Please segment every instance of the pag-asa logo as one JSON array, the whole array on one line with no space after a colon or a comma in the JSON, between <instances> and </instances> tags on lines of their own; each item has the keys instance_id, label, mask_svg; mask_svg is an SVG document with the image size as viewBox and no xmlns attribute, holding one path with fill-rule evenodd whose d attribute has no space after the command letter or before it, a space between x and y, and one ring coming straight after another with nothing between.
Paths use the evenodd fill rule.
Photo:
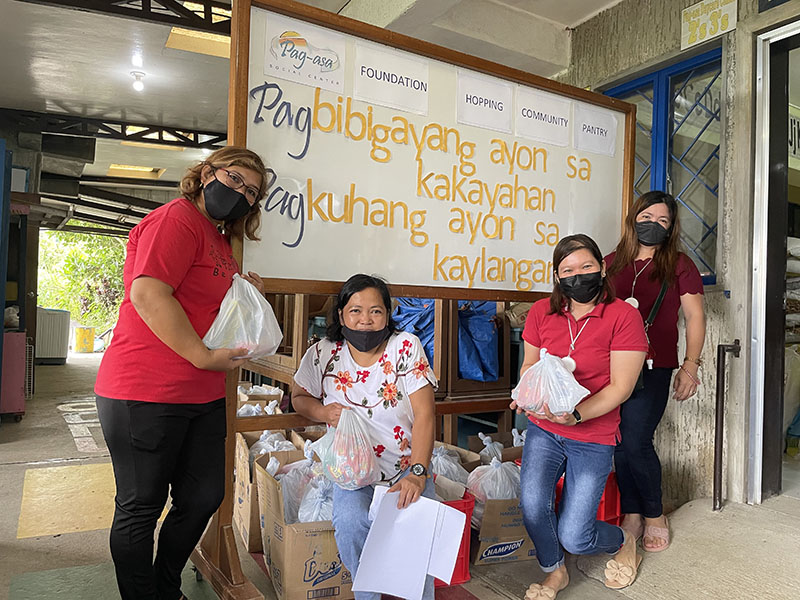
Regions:
<instances>
[{"instance_id":1,"label":"pag-asa logo","mask_svg":"<svg viewBox=\"0 0 800 600\"><path fill-rule=\"evenodd\" d=\"M513 541L494 544L486 548L481 555L481 559L492 558L507 556L514 553L517 550L523 545L524 539Z\"/></svg>"},{"instance_id":2,"label":"pag-asa logo","mask_svg":"<svg viewBox=\"0 0 800 600\"><path fill-rule=\"evenodd\" d=\"M329 49L316 48L305 38L295 31L287 30L272 39L270 45L270 51L276 61L289 64L295 69L301 71L305 69L315 70L319 73L327 73L338 70L340 66L340 60L337 53Z\"/></svg>"},{"instance_id":3,"label":"pag-asa logo","mask_svg":"<svg viewBox=\"0 0 800 600\"><path fill-rule=\"evenodd\" d=\"M319 562L321 552L319 548L315 547L312 555L305 563L303 581L315 586L335 576L341 572L342 568L341 560L338 554L336 559L329 562Z\"/></svg>"}]
</instances>

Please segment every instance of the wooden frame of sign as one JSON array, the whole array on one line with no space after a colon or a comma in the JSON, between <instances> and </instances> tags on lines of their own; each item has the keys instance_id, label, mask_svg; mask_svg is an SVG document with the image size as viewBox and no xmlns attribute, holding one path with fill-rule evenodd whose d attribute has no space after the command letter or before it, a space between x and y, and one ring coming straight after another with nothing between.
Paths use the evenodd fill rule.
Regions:
<instances>
[{"instance_id":1,"label":"wooden frame of sign","mask_svg":"<svg viewBox=\"0 0 800 600\"><path fill-rule=\"evenodd\" d=\"M634 154L636 114L633 105L415 39L288 0L233 0L228 118L228 140L231 145L247 146L251 8L256 7L372 42L504 80L622 113L624 120L621 196L622 218L633 199ZM234 442L235 432L268 428L291 429L312 424L301 415L293 414L236 419L236 407L238 372L230 372L227 379L228 425L225 498L192 556L192 561L223 600L253 600L264 598L242 572L232 524ZM450 311L444 304L445 300L475 299L501 302L534 300L543 294L509 289L483 289L410 285L392 285L392 293L397 296L436 298L436 328L434 370L439 377L453 372L452 354L446 359L443 351L446 342L452 343L454 334ZM266 277L265 283L270 293L294 294L291 316L294 324L290 357L271 361L261 370L283 371L281 381L286 382L306 348L308 294L337 294L342 282ZM448 402L437 402L437 414L446 416L500 410L509 399L505 397L476 400L452 397ZM241 262L243 254L242 239L233 239L235 257ZM505 359L503 377L507 377L509 367Z\"/></svg>"}]
</instances>

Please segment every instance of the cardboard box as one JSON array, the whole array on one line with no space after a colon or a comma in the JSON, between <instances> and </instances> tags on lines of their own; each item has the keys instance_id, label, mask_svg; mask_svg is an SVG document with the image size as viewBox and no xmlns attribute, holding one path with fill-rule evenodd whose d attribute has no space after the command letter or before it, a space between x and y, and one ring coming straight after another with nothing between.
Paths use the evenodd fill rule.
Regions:
<instances>
[{"instance_id":1,"label":"cardboard box","mask_svg":"<svg viewBox=\"0 0 800 600\"><path fill-rule=\"evenodd\" d=\"M531 560L536 557L535 548L524 526L519 499L509 500L488 500L486 504L481 528L477 535L477 540L473 540L472 562L476 565Z\"/></svg>"},{"instance_id":2,"label":"cardboard box","mask_svg":"<svg viewBox=\"0 0 800 600\"><path fill-rule=\"evenodd\" d=\"M317 598L334 599L352 599L352 576L342 563L335 540L333 526L330 521L286 525L284 517L283 495L280 483L267 473L263 461L259 459L255 464L257 486L259 490L259 509L262 520L262 543L265 549L265 558L278 600L305 600ZM288 458L277 456L282 466L292 461Z\"/></svg>"},{"instance_id":3,"label":"cardboard box","mask_svg":"<svg viewBox=\"0 0 800 600\"><path fill-rule=\"evenodd\" d=\"M263 549L262 542L256 483L254 477L254 473L250 473L249 458L249 449L259 438L262 432L252 432L236 433L234 476L234 494L233 523L234 529L238 531L249 552L259 552ZM258 458L256 462L261 462L265 468L270 456L287 455L295 455L294 460L300 460L304 457L301 451L269 453Z\"/></svg>"},{"instance_id":4,"label":"cardboard box","mask_svg":"<svg viewBox=\"0 0 800 600\"><path fill-rule=\"evenodd\" d=\"M522 458L523 447L513 447L513 437L511 432L497 432L489 434L493 442L499 442L503 444L502 459L503 462L510 462ZM477 435L468 437L468 446L469 450L478 453L486 447Z\"/></svg>"},{"instance_id":5,"label":"cardboard box","mask_svg":"<svg viewBox=\"0 0 800 600\"><path fill-rule=\"evenodd\" d=\"M468 450L452 445L437 441L434 442L434 447L443 447L449 450L456 452L459 456L462 466L470 473L475 467L480 466L481 462L479 454L470 450Z\"/></svg>"}]
</instances>

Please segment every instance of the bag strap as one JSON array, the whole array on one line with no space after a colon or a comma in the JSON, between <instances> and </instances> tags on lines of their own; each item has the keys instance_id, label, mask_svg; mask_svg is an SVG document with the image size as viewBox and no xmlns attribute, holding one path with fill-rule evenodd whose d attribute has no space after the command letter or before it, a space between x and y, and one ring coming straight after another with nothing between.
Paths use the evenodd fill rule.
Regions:
<instances>
[{"instance_id":1,"label":"bag strap","mask_svg":"<svg viewBox=\"0 0 800 600\"><path fill-rule=\"evenodd\" d=\"M654 322L664 298L668 289L668 285L666 281L663 281L661 287L659 294L645 322L645 329L647 330Z\"/></svg>"}]
</instances>

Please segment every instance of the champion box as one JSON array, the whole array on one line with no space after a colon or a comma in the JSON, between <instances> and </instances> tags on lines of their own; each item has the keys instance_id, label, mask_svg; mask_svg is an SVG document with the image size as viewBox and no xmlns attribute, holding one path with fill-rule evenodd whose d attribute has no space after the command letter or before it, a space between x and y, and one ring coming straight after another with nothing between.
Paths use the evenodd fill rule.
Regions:
<instances>
[{"instance_id":1,"label":"champion box","mask_svg":"<svg viewBox=\"0 0 800 600\"><path fill-rule=\"evenodd\" d=\"M536 555L533 544L524 526L519 499L508 500L489 500L486 504L481 528L478 534L477 544L473 543L472 560L475 565L528 560L534 559Z\"/></svg>"},{"instance_id":2,"label":"champion box","mask_svg":"<svg viewBox=\"0 0 800 600\"><path fill-rule=\"evenodd\" d=\"M263 461L259 460L255 466L260 513L262 521L262 541L266 561L272 582L279 600L307 600L319 598L348 600L354 598L351 588L352 576L342 563L334 537L332 521L286 524L284 517L283 494L280 483L267 473ZM274 453L282 466L296 460Z\"/></svg>"}]
</instances>

